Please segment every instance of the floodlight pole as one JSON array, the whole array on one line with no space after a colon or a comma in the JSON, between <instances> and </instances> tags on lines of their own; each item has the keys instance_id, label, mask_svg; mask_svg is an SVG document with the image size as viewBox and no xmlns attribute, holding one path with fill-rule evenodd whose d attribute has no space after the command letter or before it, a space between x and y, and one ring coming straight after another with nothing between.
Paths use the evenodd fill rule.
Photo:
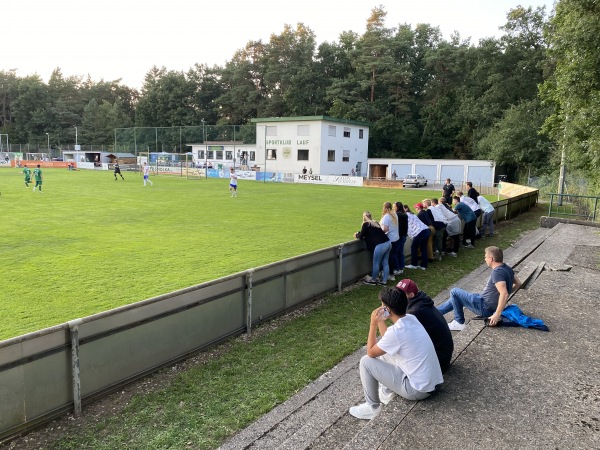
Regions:
<instances>
[{"instance_id":1,"label":"floodlight pole","mask_svg":"<svg viewBox=\"0 0 600 450\"><path fill-rule=\"evenodd\" d=\"M75 130L75 146L79 145L78 144L78 130L77 126L74 126Z\"/></svg>"},{"instance_id":2,"label":"floodlight pole","mask_svg":"<svg viewBox=\"0 0 600 450\"><path fill-rule=\"evenodd\" d=\"M50 151L50 144L49 139L50 141L49 133L45 133L47 136L47 148L49 154Z\"/></svg>"},{"instance_id":3,"label":"floodlight pole","mask_svg":"<svg viewBox=\"0 0 600 450\"><path fill-rule=\"evenodd\" d=\"M205 179L207 179L207 173L208 169L207 160L207 150L206 139L205 120L203 119L201 119L203 126L203 142L205 145Z\"/></svg>"}]
</instances>

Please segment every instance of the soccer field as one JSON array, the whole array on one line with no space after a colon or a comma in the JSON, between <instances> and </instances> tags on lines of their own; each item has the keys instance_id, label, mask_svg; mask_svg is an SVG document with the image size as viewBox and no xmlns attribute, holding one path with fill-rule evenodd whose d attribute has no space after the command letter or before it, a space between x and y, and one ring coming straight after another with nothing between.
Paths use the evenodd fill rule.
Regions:
<instances>
[{"instance_id":1,"label":"soccer field","mask_svg":"<svg viewBox=\"0 0 600 450\"><path fill-rule=\"evenodd\" d=\"M68 171L64 169L43 169L44 180L42 194L26 189L20 169L2 168L0 172L0 205L3 219L0 243L2 250L2 289L0 295L0 340L48 327L244 270L351 240L354 232L360 229L362 212L367 208L379 219L383 201L402 201L411 205L433 193L425 190L399 190L258 182L240 180L237 198L231 198L228 189L229 179L188 180L170 176L151 177L155 185L144 187L140 173L124 173L125 181L115 181L111 171Z\"/></svg>"}]
</instances>

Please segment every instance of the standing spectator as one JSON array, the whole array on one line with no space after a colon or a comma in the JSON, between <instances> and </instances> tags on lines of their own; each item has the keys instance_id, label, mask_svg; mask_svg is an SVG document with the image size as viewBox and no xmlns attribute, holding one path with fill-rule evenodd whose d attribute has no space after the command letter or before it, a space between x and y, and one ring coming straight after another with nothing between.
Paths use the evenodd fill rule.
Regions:
<instances>
[{"instance_id":1,"label":"standing spectator","mask_svg":"<svg viewBox=\"0 0 600 450\"><path fill-rule=\"evenodd\" d=\"M458 195L453 197L455 211L456 211L461 219L465 222L463 234L463 238L462 242L464 247L470 248L474 248L475 235L475 231L476 217L474 213L471 208L461 201L461 199Z\"/></svg>"},{"instance_id":2,"label":"standing spectator","mask_svg":"<svg viewBox=\"0 0 600 450\"><path fill-rule=\"evenodd\" d=\"M383 205L381 223L381 227L386 234L391 243L391 248L388 261L390 275L389 275L388 280L395 280L394 276L395 272L399 270L398 251L399 236L398 219L397 215L392 209L392 204L386 201Z\"/></svg>"},{"instance_id":3,"label":"standing spectator","mask_svg":"<svg viewBox=\"0 0 600 450\"><path fill-rule=\"evenodd\" d=\"M446 372L449 368L454 347L451 333L444 317L439 310L435 307L432 299L424 292L419 290L415 282L409 279L403 279L395 286L405 293L408 300L407 314L414 314L427 332L434 346L438 359L442 373Z\"/></svg>"},{"instance_id":4,"label":"standing spectator","mask_svg":"<svg viewBox=\"0 0 600 450\"><path fill-rule=\"evenodd\" d=\"M35 180L35 184L33 188L34 193L37 187L40 194L42 191L42 184L43 180L42 171L39 164L38 163L36 169L34 169L33 173Z\"/></svg>"},{"instance_id":5,"label":"standing spectator","mask_svg":"<svg viewBox=\"0 0 600 450\"><path fill-rule=\"evenodd\" d=\"M439 204L435 208L439 210L444 217L446 223L446 227L444 230L442 242L442 254L448 254L449 256L456 257L460 246L460 242L461 220L455 211L449 208L447 204L444 204L445 200L444 196L439 198ZM450 252L446 252L447 247L447 243L449 236L452 240L454 246Z\"/></svg>"},{"instance_id":6,"label":"standing spectator","mask_svg":"<svg viewBox=\"0 0 600 450\"><path fill-rule=\"evenodd\" d=\"M29 187L29 183L31 182L31 171L27 166L25 163L24 167L23 171L22 171L24 175L24 181L27 188Z\"/></svg>"},{"instance_id":7,"label":"standing spectator","mask_svg":"<svg viewBox=\"0 0 600 450\"><path fill-rule=\"evenodd\" d=\"M425 270L428 266L427 243L430 233L428 226L423 223L418 217L411 212L407 205L403 205L407 212L408 224L408 236L412 239L411 250L411 264L404 266L409 269L418 269ZM421 252L421 266L418 265L418 255L419 249Z\"/></svg>"},{"instance_id":8,"label":"standing spectator","mask_svg":"<svg viewBox=\"0 0 600 450\"><path fill-rule=\"evenodd\" d=\"M454 185L451 183L451 179L447 178L442 188L443 192L443 196L448 204L452 204L452 196L454 195L455 189Z\"/></svg>"},{"instance_id":9,"label":"standing spectator","mask_svg":"<svg viewBox=\"0 0 600 450\"><path fill-rule=\"evenodd\" d=\"M371 276L367 276L364 281L366 284L386 284L389 274L389 266L388 261L391 244L387 236L381 228L380 224L372 218L371 214L368 210L363 213L363 223L360 231L354 234L354 237L365 241L368 251L372 254L373 260ZM383 279L378 283L377 279L380 269L383 265Z\"/></svg>"},{"instance_id":10,"label":"standing spectator","mask_svg":"<svg viewBox=\"0 0 600 450\"><path fill-rule=\"evenodd\" d=\"M229 190L231 194L231 197L237 197L237 182L238 178L234 168L230 168L230 179Z\"/></svg>"},{"instance_id":11,"label":"standing spectator","mask_svg":"<svg viewBox=\"0 0 600 450\"><path fill-rule=\"evenodd\" d=\"M430 232L429 236L427 240L427 254L428 260L433 260L434 257L433 252L433 237L435 233L435 229L433 225L432 217L427 211L422 203L418 203L414 205L416 212L417 217L429 228Z\"/></svg>"},{"instance_id":12,"label":"standing spectator","mask_svg":"<svg viewBox=\"0 0 600 450\"><path fill-rule=\"evenodd\" d=\"M391 400L395 393L408 400L416 401L428 398L444 380L433 344L423 326L415 316L407 313L407 298L402 290L394 288L384 288L378 296L382 306L377 308L371 313L367 344L367 354L361 358L359 369L366 402L350 408L349 413L356 418L368 420L373 419L381 412L382 404L386 404ZM393 325L388 328L386 321L389 317ZM377 339L378 330L382 339Z\"/></svg>"},{"instance_id":13,"label":"standing spectator","mask_svg":"<svg viewBox=\"0 0 600 450\"><path fill-rule=\"evenodd\" d=\"M450 292L450 298L437 307L443 315L454 310L454 320L448 324L450 330L457 331L464 329L465 323L463 308L465 307L477 315L490 318L489 326L496 326L501 318L501 314L505 307L510 294L521 286L521 281L516 277L512 268L503 263L503 253L501 249L491 245L485 249L485 262L492 271L490 276L482 293L471 293L459 288L453 288Z\"/></svg>"},{"instance_id":14,"label":"standing spectator","mask_svg":"<svg viewBox=\"0 0 600 450\"><path fill-rule=\"evenodd\" d=\"M479 205L476 200L474 200L469 197L464 195L465 194L461 191L457 191L457 196L459 196L462 203L464 203L469 206L474 213L477 219L481 214L481 209Z\"/></svg>"},{"instance_id":15,"label":"standing spectator","mask_svg":"<svg viewBox=\"0 0 600 450\"><path fill-rule=\"evenodd\" d=\"M151 186L153 186L153 182L149 179L150 173L150 168L147 164L147 162L144 162L143 165L143 178L144 186L146 186L146 183L149 182Z\"/></svg>"},{"instance_id":16,"label":"standing spectator","mask_svg":"<svg viewBox=\"0 0 600 450\"><path fill-rule=\"evenodd\" d=\"M401 202L395 202L393 206L398 218L399 238L399 242L397 246L398 255L397 255L399 263L399 269L393 274L396 275L402 274L405 267L405 254L404 249L407 238L408 228L408 218L403 205Z\"/></svg>"},{"instance_id":17,"label":"standing spectator","mask_svg":"<svg viewBox=\"0 0 600 450\"><path fill-rule=\"evenodd\" d=\"M302 170L302 174L305 175L306 175L307 171L307 169L305 165Z\"/></svg>"},{"instance_id":18,"label":"standing spectator","mask_svg":"<svg viewBox=\"0 0 600 450\"><path fill-rule=\"evenodd\" d=\"M473 186L472 182L468 181L467 181L466 185L467 187L467 196L476 202L480 194L479 193Z\"/></svg>"},{"instance_id":19,"label":"standing spectator","mask_svg":"<svg viewBox=\"0 0 600 450\"><path fill-rule=\"evenodd\" d=\"M438 203L437 199L433 198L432 200L427 199L423 201L427 203L427 210L431 215L433 219L433 224L435 231L433 240L434 254L440 260L444 252L443 247L443 238L445 229L447 225L447 221L442 211L437 208Z\"/></svg>"},{"instance_id":20,"label":"standing spectator","mask_svg":"<svg viewBox=\"0 0 600 450\"><path fill-rule=\"evenodd\" d=\"M397 174L395 170L394 170L392 174L392 178L395 182L397 179Z\"/></svg>"},{"instance_id":21,"label":"standing spectator","mask_svg":"<svg viewBox=\"0 0 600 450\"><path fill-rule=\"evenodd\" d=\"M488 236L492 237L494 233L494 224L493 222L495 210L492 204L486 199L482 196L478 196L478 202L480 207L483 212L482 228L481 233L482 237L486 235L486 231L489 226L489 232Z\"/></svg>"}]
</instances>

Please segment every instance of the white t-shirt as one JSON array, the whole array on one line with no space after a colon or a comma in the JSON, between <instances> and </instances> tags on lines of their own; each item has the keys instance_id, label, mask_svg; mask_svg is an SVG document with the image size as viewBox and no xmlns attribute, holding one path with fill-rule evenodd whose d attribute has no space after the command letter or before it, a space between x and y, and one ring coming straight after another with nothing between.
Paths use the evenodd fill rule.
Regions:
<instances>
[{"instance_id":1,"label":"white t-shirt","mask_svg":"<svg viewBox=\"0 0 600 450\"><path fill-rule=\"evenodd\" d=\"M236 173L234 172L230 172L230 185L235 186L237 186L237 178L238 178Z\"/></svg>"},{"instance_id":2,"label":"white t-shirt","mask_svg":"<svg viewBox=\"0 0 600 450\"><path fill-rule=\"evenodd\" d=\"M150 167L148 165L144 165L143 167L143 171L144 175L148 176L150 172Z\"/></svg>"},{"instance_id":3,"label":"white t-shirt","mask_svg":"<svg viewBox=\"0 0 600 450\"><path fill-rule=\"evenodd\" d=\"M407 376L412 387L421 392L429 392L434 391L436 386L443 383L443 377L434 346L427 332L415 316L411 314L407 314L389 328L377 344L379 348L388 354L394 356L394 360L400 368Z\"/></svg>"}]
</instances>

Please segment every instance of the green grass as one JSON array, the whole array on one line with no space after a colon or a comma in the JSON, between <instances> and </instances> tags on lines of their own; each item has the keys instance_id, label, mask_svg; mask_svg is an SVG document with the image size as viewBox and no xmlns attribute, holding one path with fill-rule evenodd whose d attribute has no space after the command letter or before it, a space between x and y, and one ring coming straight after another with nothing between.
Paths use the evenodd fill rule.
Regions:
<instances>
[{"instance_id":1,"label":"green grass","mask_svg":"<svg viewBox=\"0 0 600 450\"><path fill-rule=\"evenodd\" d=\"M20 335L234 273L350 240L354 232L360 228L362 211L369 209L377 219L383 202L400 200L411 205L434 192L423 190L399 190L240 181L238 198L231 198L228 193L228 179L189 180L170 176L153 177L154 186L144 188L140 174L125 173L125 181L115 181L110 171L84 171L70 172L64 169L44 169L43 194L26 189L19 169L2 168L0 172L0 200L3 221L0 236L3 288L0 294L0 317L7 318L0 328L0 340Z\"/></svg>"},{"instance_id":2,"label":"green grass","mask_svg":"<svg viewBox=\"0 0 600 450\"><path fill-rule=\"evenodd\" d=\"M121 412L97 422L89 421L77 428L68 426L60 440L48 444L50 448L72 449L153 448L215 448L227 437L244 427L295 393L365 343L367 334L369 313L377 306L377 287L361 286L342 295L329 295L313 312L298 318L291 318L272 331L268 331L269 323L255 331L252 339L236 338L223 345L218 358L211 358L178 375L166 387L146 395L139 395ZM543 207L498 226L494 238L482 241L476 250L462 250L458 257L434 263L428 271L409 273L420 288L434 296L482 264L484 245L497 245L506 249L523 232L537 228ZM310 203L323 203L327 208L312 220L334 226L347 214L348 230L343 229L344 237L353 231L360 219L360 212L368 207L377 212L382 200L395 194L411 203L407 192L393 193L367 189L346 191L342 189L323 189L329 195L325 201L311 190L301 190L305 198L294 196L291 188L285 196L293 198L292 218L276 231L280 233L306 212ZM240 201L243 195L270 196L268 189L280 191L284 186L252 186L249 182L241 185L239 199L224 198L221 202ZM222 183L215 182L215 195L224 196ZM212 185L208 184L197 189L210 189ZM417 195L422 198L426 191L418 191Z\"/></svg>"}]
</instances>

